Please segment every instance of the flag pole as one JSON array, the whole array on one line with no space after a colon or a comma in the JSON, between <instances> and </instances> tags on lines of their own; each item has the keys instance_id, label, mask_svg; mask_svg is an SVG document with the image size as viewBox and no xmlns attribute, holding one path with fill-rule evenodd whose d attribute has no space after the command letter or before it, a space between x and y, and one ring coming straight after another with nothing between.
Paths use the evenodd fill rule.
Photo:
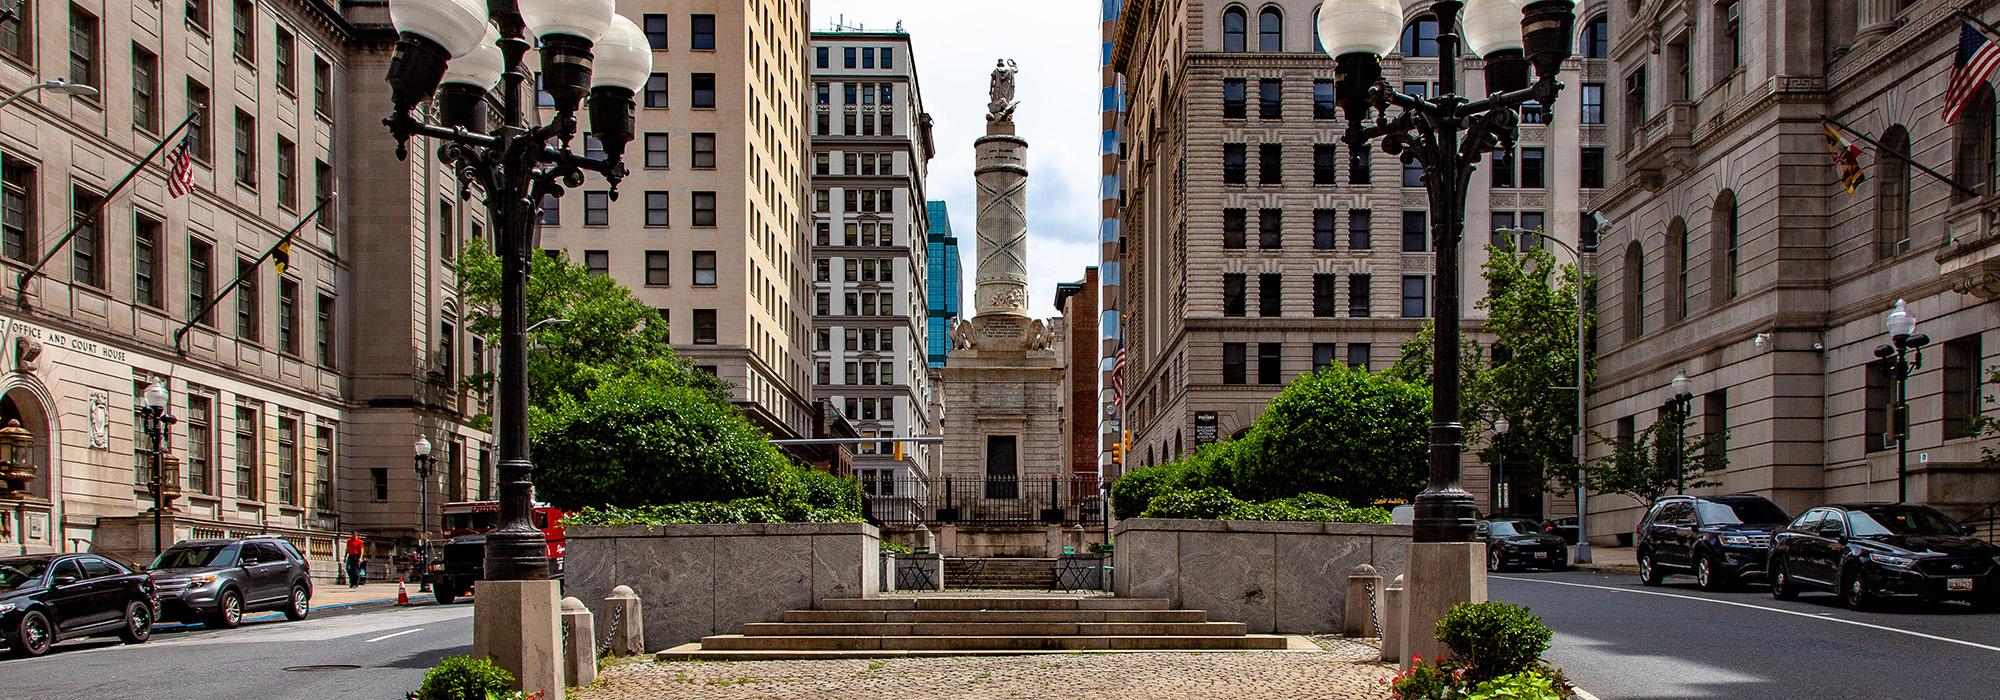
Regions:
<instances>
[{"instance_id":1,"label":"flag pole","mask_svg":"<svg viewBox=\"0 0 2000 700\"><path fill-rule=\"evenodd\" d=\"M104 210L115 197L149 164L192 123L199 117L200 112L191 112L166 138L161 140L148 154L103 195L90 211L74 222L66 234L59 238L53 247L29 270L21 274L17 281L17 290L20 294L19 301L23 308L27 306L27 286L84 227L92 225L101 217Z\"/></svg>"},{"instance_id":2,"label":"flag pole","mask_svg":"<svg viewBox=\"0 0 2000 700\"><path fill-rule=\"evenodd\" d=\"M199 310L190 315L189 319L174 333L173 340L176 353L184 356L187 351L183 346L185 337L190 330L232 292L239 288L248 276L257 274L262 265L293 240L339 193L335 192L320 199L312 210L306 213L299 222L245 270L239 272L233 280L214 296Z\"/></svg>"},{"instance_id":3,"label":"flag pole","mask_svg":"<svg viewBox=\"0 0 2000 700\"><path fill-rule=\"evenodd\" d=\"M1969 11L1961 10L1960 15L1966 20L1974 24L1991 37L1996 39L2000 39L2000 29L1997 29L1993 26Z\"/></svg>"},{"instance_id":4,"label":"flag pole","mask_svg":"<svg viewBox=\"0 0 2000 700\"><path fill-rule=\"evenodd\" d=\"M1915 160L1907 154L1887 147L1875 139L1828 115L1821 115L1822 122L1838 129L1873 147L1881 153L1891 156L1908 164L1919 171L1951 187L1958 192L1970 196L1980 196L1980 193Z\"/></svg>"}]
</instances>

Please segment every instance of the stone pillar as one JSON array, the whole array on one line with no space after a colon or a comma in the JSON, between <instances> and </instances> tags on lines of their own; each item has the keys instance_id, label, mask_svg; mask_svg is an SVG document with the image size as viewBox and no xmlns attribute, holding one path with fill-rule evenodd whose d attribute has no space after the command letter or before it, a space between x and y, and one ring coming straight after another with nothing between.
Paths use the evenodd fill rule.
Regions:
<instances>
[{"instance_id":1,"label":"stone pillar","mask_svg":"<svg viewBox=\"0 0 2000 700\"><path fill-rule=\"evenodd\" d=\"M1380 660L1385 661L1399 662L1404 658L1402 653L1406 614L1404 577L1399 574L1383 591L1383 615L1380 645Z\"/></svg>"},{"instance_id":2,"label":"stone pillar","mask_svg":"<svg viewBox=\"0 0 2000 700\"><path fill-rule=\"evenodd\" d=\"M481 581L474 599L474 657L490 659L515 676L517 688L529 694L541 692L547 697L562 697L565 691L561 626L558 615L560 590L558 580L534 580L530 581Z\"/></svg>"},{"instance_id":3,"label":"stone pillar","mask_svg":"<svg viewBox=\"0 0 2000 700\"><path fill-rule=\"evenodd\" d=\"M642 602L630 586L618 585L605 600L608 630L608 648L612 655L621 657L645 654L644 627Z\"/></svg>"},{"instance_id":4,"label":"stone pillar","mask_svg":"<svg viewBox=\"0 0 2000 700\"><path fill-rule=\"evenodd\" d=\"M1879 40L1895 28L1895 15L1897 10L1898 0L1857 0L1857 30L1853 44L1858 47L1867 45Z\"/></svg>"},{"instance_id":5,"label":"stone pillar","mask_svg":"<svg viewBox=\"0 0 2000 700\"><path fill-rule=\"evenodd\" d=\"M1063 534L1059 525L1048 525L1045 529L1045 556L1051 558L1060 557L1063 552Z\"/></svg>"},{"instance_id":6,"label":"stone pillar","mask_svg":"<svg viewBox=\"0 0 2000 700\"><path fill-rule=\"evenodd\" d=\"M930 551L941 556L952 557L959 556L957 549L957 529L955 525L947 523L939 526L934 537L926 537L931 544Z\"/></svg>"},{"instance_id":7,"label":"stone pillar","mask_svg":"<svg viewBox=\"0 0 2000 700\"><path fill-rule=\"evenodd\" d=\"M597 672L594 618L580 599L566 596L561 602L562 626L566 632L564 636L563 665L564 673L570 684L577 686L587 686L595 680Z\"/></svg>"},{"instance_id":8,"label":"stone pillar","mask_svg":"<svg viewBox=\"0 0 2000 700\"><path fill-rule=\"evenodd\" d=\"M1411 542L1407 550L1407 584L1405 626L1401 660L1406 664L1415 655L1431 660L1446 655L1447 650L1435 637L1435 626L1454 605L1463 602L1483 602L1487 600L1487 583L1485 566L1485 544L1476 542Z\"/></svg>"},{"instance_id":9,"label":"stone pillar","mask_svg":"<svg viewBox=\"0 0 2000 700\"><path fill-rule=\"evenodd\" d=\"M976 217L977 260L974 305L976 315L999 314L1025 318L1027 314L1027 280L1026 159L1027 141L1014 134L1014 125L1010 118L989 121L986 135L976 140Z\"/></svg>"},{"instance_id":10,"label":"stone pillar","mask_svg":"<svg viewBox=\"0 0 2000 700\"><path fill-rule=\"evenodd\" d=\"M1382 579L1375 568L1367 563L1355 567L1347 580L1345 601L1342 622L1344 635L1350 637L1376 637L1379 633L1375 626L1377 597L1381 595Z\"/></svg>"}]
</instances>

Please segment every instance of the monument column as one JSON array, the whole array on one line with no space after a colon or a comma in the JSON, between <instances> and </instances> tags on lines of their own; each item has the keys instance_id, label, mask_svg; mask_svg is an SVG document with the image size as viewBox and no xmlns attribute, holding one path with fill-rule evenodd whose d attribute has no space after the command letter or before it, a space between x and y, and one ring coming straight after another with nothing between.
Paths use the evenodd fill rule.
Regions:
<instances>
[{"instance_id":1,"label":"monument column","mask_svg":"<svg viewBox=\"0 0 2000 700\"><path fill-rule=\"evenodd\" d=\"M977 226L977 261L974 306L977 316L996 314L1027 317L1027 277L1026 160L1027 141L1016 135L1012 115L1018 103L1013 99L1015 66L1012 61L1001 60L993 73L986 135L976 140Z\"/></svg>"}]
</instances>

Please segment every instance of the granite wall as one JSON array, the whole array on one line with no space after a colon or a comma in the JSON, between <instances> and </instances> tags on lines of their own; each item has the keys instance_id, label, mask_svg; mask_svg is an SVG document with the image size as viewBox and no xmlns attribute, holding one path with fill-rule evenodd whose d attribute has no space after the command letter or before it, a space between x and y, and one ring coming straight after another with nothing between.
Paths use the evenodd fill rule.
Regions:
<instances>
[{"instance_id":1,"label":"granite wall","mask_svg":"<svg viewBox=\"0 0 2000 700\"><path fill-rule=\"evenodd\" d=\"M1114 589L1118 596L1166 598L1172 606L1207 610L1212 620L1246 623L1251 633L1330 633L1342 629L1346 579L1357 564L1374 565L1387 582L1403 572L1410 530L1408 525L1156 519L1126 519L1115 528Z\"/></svg>"},{"instance_id":2,"label":"granite wall","mask_svg":"<svg viewBox=\"0 0 2000 700\"><path fill-rule=\"evenodd\" d=\"M564 595L578 597L596 609L616 585L629 585L642 600L647 646L657 651L710 635L737 633L745 623L778 621L785 610L817 608L827 598L875 597L881 561L877 528L863 523L829 523L821 524L745 524L596 527L568 528Z\"/></svg>"}]
</instances>

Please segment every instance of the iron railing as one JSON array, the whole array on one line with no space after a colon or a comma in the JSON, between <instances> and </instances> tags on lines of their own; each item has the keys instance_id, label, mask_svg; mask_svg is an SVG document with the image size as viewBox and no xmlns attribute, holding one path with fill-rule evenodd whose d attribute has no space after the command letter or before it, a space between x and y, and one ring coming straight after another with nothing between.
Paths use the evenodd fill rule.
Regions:
<instances>
[{"instance_id":1,"label":"iron railing","mask_svg":"<svg viewBox=\"0 0 2000 700\"><path fill-rule=\"evenodd\" d=\"M1972 537L1994 544L2000 544L2000 501L1990 504L1980 511L1960 522L1960 524L1970 529Z\"/></svg>"},{"instance_id":2,"label":"iron railing","mask_svg":"<svg viewBox=\"0 0 2000 700\"><path fill-rule=\"evenodd\" d=\"M1008 477L862 480L867 519L878 524L900 524L974 522L1071 523L1100 521L1103 516L1102 494L1097 476L1033 478Z\"/></svg>"}]
</instances>

